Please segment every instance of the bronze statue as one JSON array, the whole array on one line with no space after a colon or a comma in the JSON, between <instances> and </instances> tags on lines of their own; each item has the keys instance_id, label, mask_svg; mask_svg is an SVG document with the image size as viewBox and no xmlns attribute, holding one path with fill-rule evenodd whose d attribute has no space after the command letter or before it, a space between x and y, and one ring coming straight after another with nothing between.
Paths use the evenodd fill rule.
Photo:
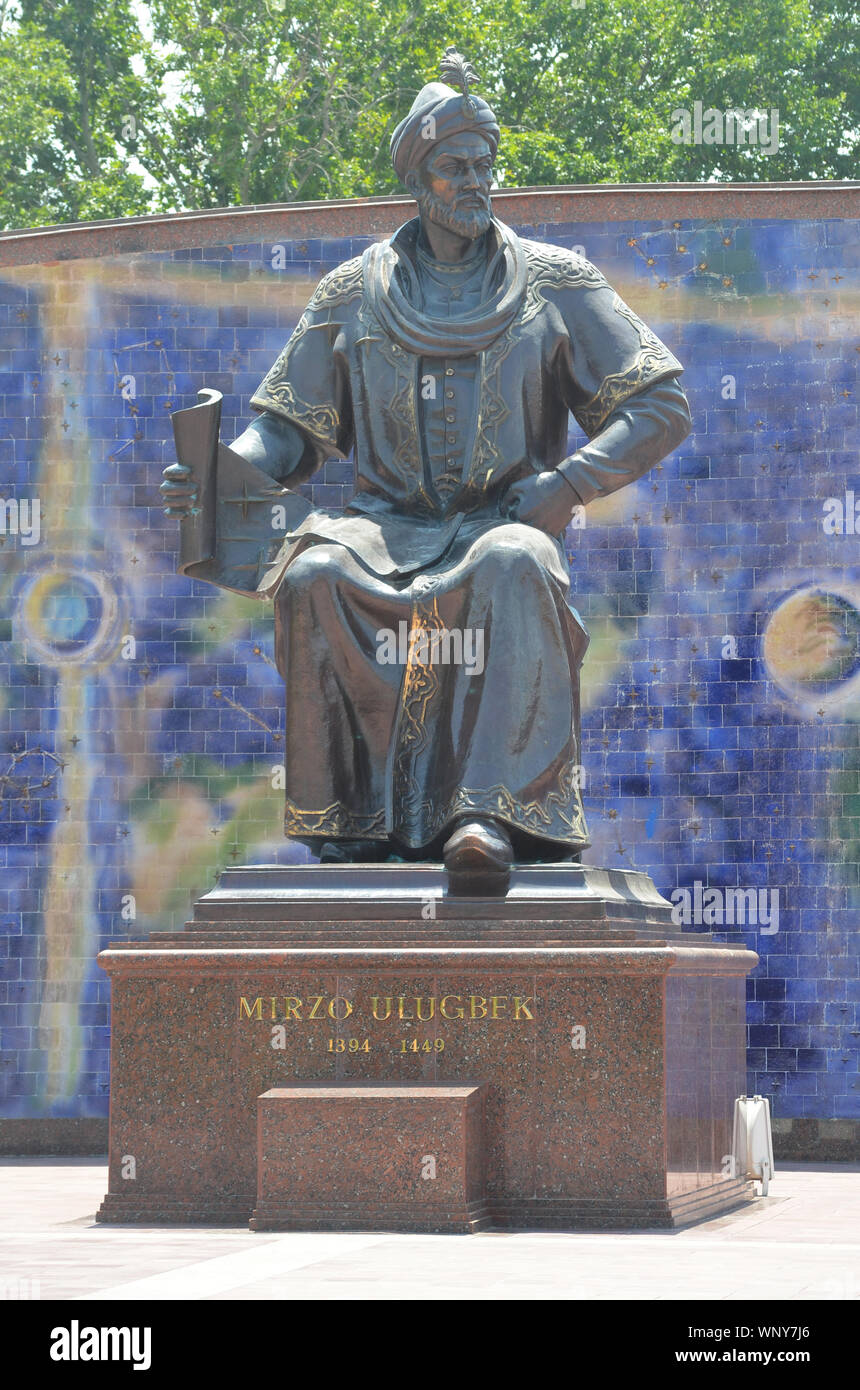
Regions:
<instances>
[{"instance_id":1,"label":"bronze statue","mask_svg":"<svg viewBox=\"0 0 860 1390\"><path fill-rule=\"evenodd\" d=\"M394 168L418 203L419 216L323 278L280 356L251 400L260 415L228 450L217 442L217 392L174 417L180 463L164 471L168 514L183 516L182 571L275 601L277 662L286 684L286 833L330 862L441 858L460 884L494 884L502 892L512 861L575 859L588 842L580 792L579 668L589 638L568 602L569 575L561 538L576 508L634 481L681 442L691 427L678 362L589 262L561 248L521 239L491 215L490 193L499 129L490 106L470 91L472 67L449 49L441 73L459 85L427 84L390 140ZM341 516L313 508L291 488L306 481L327 458L355 456L355 495ZM566 455L570 411L589 440Z\"/></svg>"}]
</instances>

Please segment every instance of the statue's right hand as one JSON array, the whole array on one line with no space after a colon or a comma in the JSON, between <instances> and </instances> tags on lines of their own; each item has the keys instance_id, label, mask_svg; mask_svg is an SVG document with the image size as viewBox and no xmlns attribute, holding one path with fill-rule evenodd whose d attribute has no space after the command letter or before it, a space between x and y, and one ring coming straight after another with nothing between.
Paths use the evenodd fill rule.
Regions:
<instances>
[{"instance_id":1,"label":"statue's right hand","mask_svg":"<svg viewBox=\"0 0 860 1390\"><path fill-rule=\"evenodd\" d=\"M196 485L191 481L191 469L185 465L175 462L163 470L163 481L159 488L164 500L164 511L167 516L184 518L197 513L198 509L196 505L198 493Z\"/></svg>"}]
</instances>

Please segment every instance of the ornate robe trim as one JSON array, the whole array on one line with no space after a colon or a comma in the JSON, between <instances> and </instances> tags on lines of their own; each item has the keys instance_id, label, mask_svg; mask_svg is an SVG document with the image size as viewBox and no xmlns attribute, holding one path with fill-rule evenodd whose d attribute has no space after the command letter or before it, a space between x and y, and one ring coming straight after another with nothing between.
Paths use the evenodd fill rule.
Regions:
<instances>
[{"instance_id":1,"label":"ornate robe trim","mask_svg":"<svg viewBox=\"0 0 860 1390\"><path fill-rule=\"evenodd\" d=\"M284 821L286 836L298 839L316 838L381 839L386 837L386 815L384 809L379 812L359 815L353 812L341 802L334 802L322 810L308 810L300 808L287 800Z\"/></svg>"},{"instance_id":2,"label":"ornate robe trim","mask_svg":"<svg viewBox=\"0 0 860 1390\"><path fill-rule=\"evenodd\" d=\"M284 374L283 379L266 381L252 400L252 404L263 409L272 409L294 421L327 448L337 450L336 437L340 422L339 414L333 405L313 405L301 399L286 378L287 361L281 364L279 360L275 367L282 367Z\"/></svg>"},{"instance_id":3,"label":"ornate robe trim","mask_svg":"<svg viewBox=\"0 0 860 1390\"><path fill-rule=\"evenodd\" d=\"M624 371L607 376L598 391L586 405L575 412L576 420L591 438L596 434L607 417L615 408L645 386L662 378L682 371L681 364L659 339L616 293L612 302L615 312L628 321L638 334L641 346L630 367Z\"/></svg>"},{"instance_id":4,"label":"ornate robe trim","mask_svg":"<svg viewBox=\"0 0 860 1390\"><path fill-rule=\"evenodd\" d=\"M337 434L341 424L339 414L332 403L309 403L298 395L289 380L289 364L293 353L307 332L314 330L328 330L332 327L331 311L363 295L362 257L356 257L339 266L320 281L288 342L250 401L259 410L270 409L292 420L327 449L338 451ZM326 313L324 318L314 322L319 311Z\"/></svg>"}]
</instances>

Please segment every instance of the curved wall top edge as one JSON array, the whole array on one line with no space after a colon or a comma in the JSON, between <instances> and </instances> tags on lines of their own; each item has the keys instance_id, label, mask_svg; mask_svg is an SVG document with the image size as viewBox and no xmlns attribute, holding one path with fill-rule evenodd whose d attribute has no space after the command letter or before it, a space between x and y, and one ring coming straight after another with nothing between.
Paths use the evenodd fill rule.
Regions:
<instances>
[{"instance_id":1,"label":"curved wall top edge","mask_svg":"<svg viewBox=\"0 0 860 1390\"><path fill-rule=\"evenodd\" d=\"M0 234L0 267L300 237L386 236L414 214L415 205L409 197L388 197L231 207L5 231ZM496 190L493 197L496 214L504 221L520 226L674 218L832 219L860 217L860 182L810 181L790 183L686 183L564 186Z\"/></svg>"}]
</instances>

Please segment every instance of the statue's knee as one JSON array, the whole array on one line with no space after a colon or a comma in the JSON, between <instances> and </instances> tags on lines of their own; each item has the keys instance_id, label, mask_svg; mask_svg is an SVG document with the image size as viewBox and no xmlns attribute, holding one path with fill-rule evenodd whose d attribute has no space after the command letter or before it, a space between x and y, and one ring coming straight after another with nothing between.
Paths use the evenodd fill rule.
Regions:
<instances>
[{"instance_id":1,"label":"statue's knee","mask_svg":"<svg viewBox=\"0 0 860 1390\"><path fill-rule=\"evenodd\" d=\"M516 583L542 572L546 562L545 543L552 545L548 538L534 528L519 524L513 523L492 533L492 543L488 551L488 558L498 571L499 576Z\"/></svg>"},{"instance_id":2,"label":"statue's knee","mask_svg":"<svg viewBox=\"0 0 860 1390\"><path fill-rule=\"evenodd\" d=\"M293 597L309 594L321 586L328 587L337 575L338 569L336 553L332 547L324 545L316 545L304 550L289 566L285 575L285 586Z\"/></svg>"}]
</instances>

